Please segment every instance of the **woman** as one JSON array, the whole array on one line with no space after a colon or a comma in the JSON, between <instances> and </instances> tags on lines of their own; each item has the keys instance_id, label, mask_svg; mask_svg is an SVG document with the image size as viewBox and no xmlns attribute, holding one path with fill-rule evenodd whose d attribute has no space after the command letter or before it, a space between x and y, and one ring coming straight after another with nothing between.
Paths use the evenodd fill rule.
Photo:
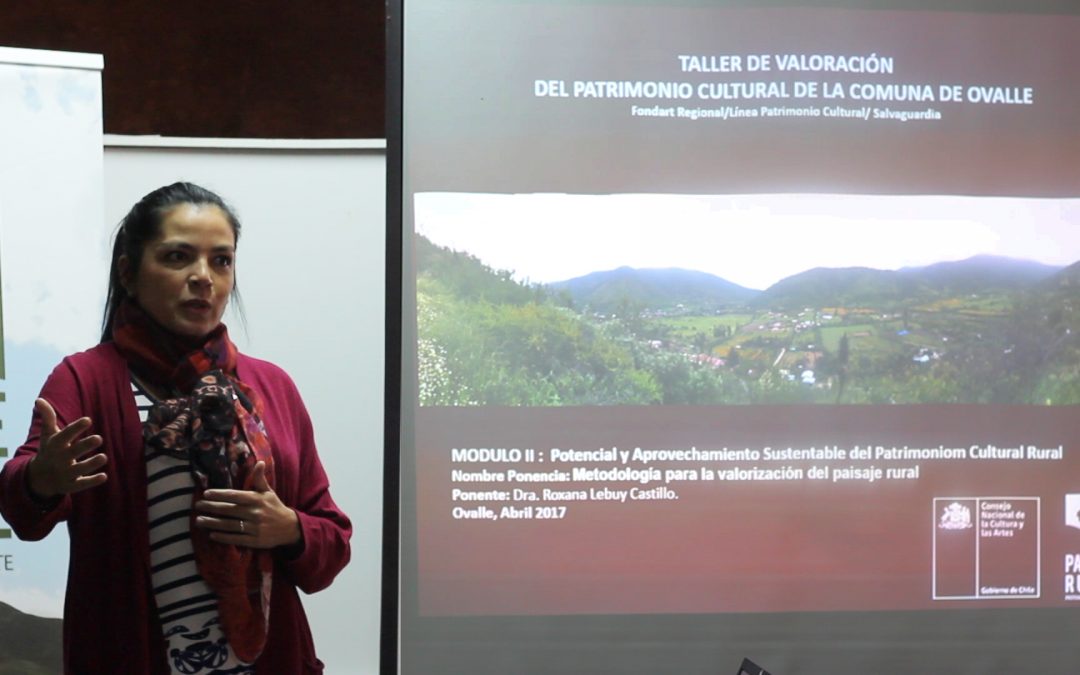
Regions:
<instances>
[{"instance_id":1,"label":"woman","mask_svg":"<svg viewBox=\"0 0 1080 675\"><path fill-rule=\"evenodd\" d=\"M235 255L240 226L236 216L215 193L188 183L177 183L148 193L123 219L114 244L102 340L95 348L65 358L47 380L35 405L29 437L0 471L0 512L22 540L43 539L61 520L67 520L71 550L63 630L66 673L322 673L296 588L309 593L325 588L349 560L350 522L330 497L327 479L315 450L309 416L291 379L275 365L238 354L220 320L231 296L235 295Z\"/></svg>"}]
</instances>

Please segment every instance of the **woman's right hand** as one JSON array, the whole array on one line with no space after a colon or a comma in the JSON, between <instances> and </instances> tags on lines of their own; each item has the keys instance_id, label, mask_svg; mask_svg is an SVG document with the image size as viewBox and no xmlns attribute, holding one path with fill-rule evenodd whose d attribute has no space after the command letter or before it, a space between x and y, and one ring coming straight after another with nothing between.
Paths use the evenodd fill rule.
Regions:
<instances>
[{"instance_id":1,"label":"woman's right hand","mask_svg":"<svg viewBox=\"0 0 1080 675\"><path fill-rule=\"evenodd\" d=\"M108 462L105 453L98 453L84 459L78 459L103 443L102 437L97 434L79 438L91 426L91 419L84 417L76 420L59 430L55 411L46 399L38 398L35 402L35 409L42 419L42 426L38 451L28 465L28 485L33 495L44 500L85 490L105 483L108 476L99 470Z\"/></svg>"}]
</instances>

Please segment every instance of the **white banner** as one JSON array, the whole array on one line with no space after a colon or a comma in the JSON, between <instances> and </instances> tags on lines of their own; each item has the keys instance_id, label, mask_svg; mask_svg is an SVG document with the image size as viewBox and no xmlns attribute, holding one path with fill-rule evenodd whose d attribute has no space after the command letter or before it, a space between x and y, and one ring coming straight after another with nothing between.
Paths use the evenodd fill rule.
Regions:
<instances>
[{"instance_id":1,"label":"white banner","mask_svg":"<svg viewBox=\"0 0 1080 675\"><path fill-rule=\"evenodd\" d=\"M3 310L0 379L0 462L6 461L25 438L34 399L50 371L67 354L96 343L109 260L103 215L101 56L0 48L0 304ZM14 538L8 526L0 520L0 621L18 620L21 630L0 635L0 670L13 663L54 673L60 666L60 621L68 560L67 529L59 527L42 542L22 542ZM8 634L18 638L17 643L4 644Z\"/></svg>"}]
</instances>

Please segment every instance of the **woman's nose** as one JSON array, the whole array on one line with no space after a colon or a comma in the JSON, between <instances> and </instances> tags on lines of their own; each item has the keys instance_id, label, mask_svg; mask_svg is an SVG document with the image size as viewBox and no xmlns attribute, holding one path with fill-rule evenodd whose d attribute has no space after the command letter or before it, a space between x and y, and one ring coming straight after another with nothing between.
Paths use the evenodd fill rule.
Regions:
<instances>
[{"instance_id":1,"label":"woman's nose","mask_svg":"<svg viewBox=\"0 0 1080 675\"><path fill-rule=\"evenodd\" d=\"M188 283L194 287L208 286L212 285L212 277L210 273L209 265L204 261L200 260L194 264L188 279Z\"/></svg>"}]
</instances>

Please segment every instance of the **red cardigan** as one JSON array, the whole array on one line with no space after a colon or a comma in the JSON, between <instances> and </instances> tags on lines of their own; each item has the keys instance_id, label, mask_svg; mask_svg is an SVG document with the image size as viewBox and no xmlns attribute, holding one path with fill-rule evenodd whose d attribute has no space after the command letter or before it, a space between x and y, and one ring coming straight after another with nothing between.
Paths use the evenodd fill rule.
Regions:
<instances>
[{"instance_id":1,"label":"red cardigan","mask_svg":"<svg viewBox=\"0 0 1080 675\"><path fill-rule=\"evenodd\" d=\"M88 433L102 435L103 450L108 456L106 484L63 498L57 507L45 513L27 494L25 468L38 447L42 419L35 412L27 441L0 470L0 512L22 540L42 540L58 522L66 519L70 537L70 556L63 624L65 673L168 674L164 642L153 602L149 560L146 464L141 429L126 363L110 342L63 359L47 380L40 395L54 406L61 427L80 417L89 416L94 424ZM296 588L311 593L327 587L350 558L351 523L331 499L327 477L316 453L309 415L293 383L286 373L271 363L240 355L237 376L260 393L265 405L264 422L273 447L275 490L282 502L297 511L303 534L303 550L289 558L276 551L267 646L256 664L256 673L293 674L322 673L322 663L316 658L310 631Z\"/></svg>"}]
</instances>

